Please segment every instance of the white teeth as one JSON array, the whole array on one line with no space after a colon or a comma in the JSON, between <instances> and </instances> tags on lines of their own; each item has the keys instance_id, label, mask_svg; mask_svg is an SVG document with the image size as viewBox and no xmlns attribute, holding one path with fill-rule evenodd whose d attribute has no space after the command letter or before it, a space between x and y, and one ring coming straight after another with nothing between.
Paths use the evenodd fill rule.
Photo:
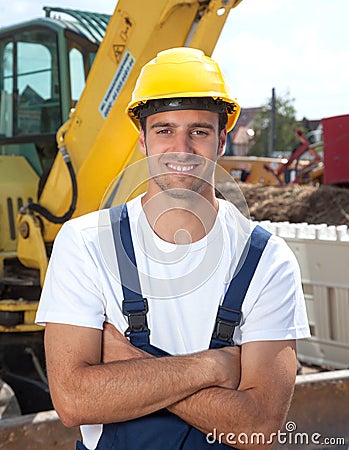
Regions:
<instances>
[{"instance_id":1,"label":"white teeth","mask_svg":"<svg viewBox=\"0 0 349 450\"><path fill-rule=\"evenodd\" d=\"M194 169L194 167L193 165L189 166L177 166L170 163L169 162L168 166L170 169L181 172L186 172Z\"/></svg>"}]
</instances>

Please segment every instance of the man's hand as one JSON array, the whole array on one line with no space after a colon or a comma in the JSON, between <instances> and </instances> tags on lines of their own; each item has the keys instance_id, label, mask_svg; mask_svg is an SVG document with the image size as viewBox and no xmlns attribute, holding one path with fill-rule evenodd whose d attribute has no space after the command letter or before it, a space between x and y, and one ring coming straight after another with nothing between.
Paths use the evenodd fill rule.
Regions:
<instances>
[{"instance_id":1,"label":"man's hand","mask_svg":"<svg viewBox=\"0 0 349 450\"><path fill-rule=\"evenodd\" d=\"M230 346L219 349L209 350L214 356L216 363L217 373L221 375L221 380L216 386L231 389L237 389L240 381L241 370L240 347L236 346Z\"/></svg>"},{"instance_id":2,"label":"man's hand","mask_svg":"<svg viewBox=\"0 0 349 450\"><path fill-rule=\"evenodd\" d=\"M141 358L149 358L153 356L140 349L132 345L127 338L118 331L112 324L105 322L103 327L102 348L102 362L107 363L124 360L134 359Z\"/></svg>"}]
</instances>

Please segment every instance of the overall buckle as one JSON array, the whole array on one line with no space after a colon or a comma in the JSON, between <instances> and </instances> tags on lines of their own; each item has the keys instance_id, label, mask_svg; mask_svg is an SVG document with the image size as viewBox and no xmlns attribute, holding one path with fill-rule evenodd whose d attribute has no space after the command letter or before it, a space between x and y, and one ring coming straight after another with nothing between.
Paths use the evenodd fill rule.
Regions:
<instances>
[{"instance_id":1,"label":"overall buckle","mask_svg":"<svg viewBox=\"0 0 349 450\"><path fill-rule=\"evenodd\" d=\"M226 307L220 306L217 318L216 317L215 329L212 336L213 338L233 344L233 334L236 326L240 324L242 314L241 311L236 310ZM227 317L228 315L237 316L235 320L228 320ZM219 317L219 313L223 310L225 318Z\"/></svg>"},{"instance_id":2,"label":"overall buckle","mask_svg":"<svg viewBox=\"0 0 349 450\"><path fill-rule=\"evenodd\" d=\"M149 310L148 303L146 298L140 298L142 299L128 300L123 301L122 311L125 316L127 316L129 326L125 332L125 336L129 336L133 332L144 332L151 333L147 325L146 316Z\"/></svg>"}]
</instances>

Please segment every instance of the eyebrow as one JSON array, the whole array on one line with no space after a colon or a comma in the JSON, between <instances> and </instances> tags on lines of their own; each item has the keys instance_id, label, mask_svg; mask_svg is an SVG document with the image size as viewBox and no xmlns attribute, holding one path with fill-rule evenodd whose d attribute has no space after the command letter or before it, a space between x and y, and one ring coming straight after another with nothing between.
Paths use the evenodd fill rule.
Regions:
<instances>
[{"instance_id":1,"label":"eyebrow","mask_svg":"<svg viewBox=\"0 0 349 450\"><path fill-rule=\"evenodd\" d=\"M214 130L215 128L212 124L204 122L193 122L188 125L188 128L202 128L207 129ZM150 126L150 129L152 129L164 127L170 127L177 128L179 125L175 123L167 122L156 122Z\"/></svg>"}]
</instances>

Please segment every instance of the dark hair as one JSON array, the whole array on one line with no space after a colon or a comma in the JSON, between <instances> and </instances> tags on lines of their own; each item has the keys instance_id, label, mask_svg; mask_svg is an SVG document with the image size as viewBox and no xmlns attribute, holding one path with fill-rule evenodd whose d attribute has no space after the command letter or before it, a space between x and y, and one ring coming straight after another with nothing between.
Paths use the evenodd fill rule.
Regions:
<instances>
[{"instance_id":1,"label":"dark hair","mask_svg":"<svg viewBox=\"0 0 349 450\"><path fill-rule=\"evenodd\" d=\"M227 113L219 113L219 132L226 128L226 125L228 121L228 117ZM146 117L143 117L139 119L140 125L145 135L146 131Z\"/></svg>"},{"instance_id":2,"label":"dark hair","mask_svg":"<svg viewBox=\"0 0 349 450\"><path fill-rule=\"evenodd\" d=\"M222 131L226 126L228 119L227 112L232 112L235 106L220 99L215 99L211 97L184 97L182 98L165 98L150 100L138 105L133 110L134 117L137 117L140 122L142 129L145 130L145 119L149 116L161 112L177 110L205 110L219 113L219 131Z\"/></svg>"},{"instance_id":3,"label":"dark hair","mask_svg":"<svg viewBox=\"0 0 349 450\"><path fill-rule=\"evenodd\" d=\"M220 133L224 128L225 130L228 120L228 116L226 112L224 113L220 113L219 116L219 129Z\"/></svg>"}]
</instances>

